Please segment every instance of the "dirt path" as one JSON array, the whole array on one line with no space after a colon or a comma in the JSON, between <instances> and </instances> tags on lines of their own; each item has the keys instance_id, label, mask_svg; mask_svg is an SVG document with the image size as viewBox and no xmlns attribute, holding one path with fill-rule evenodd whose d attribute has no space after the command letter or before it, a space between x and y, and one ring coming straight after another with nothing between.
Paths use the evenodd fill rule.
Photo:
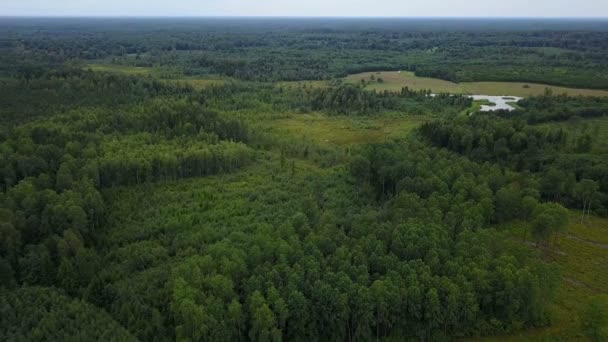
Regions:
<instances>
[{"instance_id":1,"label":"dirt path","mask_svg":"<svg viewBox=\"0 0 608 342\"><path fill-rule=\"evenodd\" d=\"M574 278L563 276L562 279L565 282L569 284L577 287L581 287L589 290L593 292L594 293L603 293L604 291L599 290L581 281Z\"/></svg>"},{"instance_id":2,"label":"dirt path","mask_svg":"<svg viewBox=\"0 0 608 342\"><path fill-rule=\"evenodd\" d=\"M540 246L535 243L531 241L524 241L520 239L512 237L511 240L520 243L524 244L531 247L538 248L539 248L546 252L551 253L552 253L563 256L567 256L567 253L566 253L555 248L552 248L544 246Z\"/></svg>"},{"instance_id":3,"label":"dirt path","mask_svg":"<svg viewBox=\"0 0 608 342\"><path fill-rule=\"evenodd\" d=\"M577 236L570 234L566 234L565 237L569 238L569 239L581 242L598 247L604 249L608 249L608 244L605 244L586 239L581 238Z\"/></svg>"}]
</instances>

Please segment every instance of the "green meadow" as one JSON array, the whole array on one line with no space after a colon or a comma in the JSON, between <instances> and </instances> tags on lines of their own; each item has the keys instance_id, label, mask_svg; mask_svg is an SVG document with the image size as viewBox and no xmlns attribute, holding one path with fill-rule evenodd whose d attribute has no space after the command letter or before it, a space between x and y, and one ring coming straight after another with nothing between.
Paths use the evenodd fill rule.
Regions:
<instances>
[{"instance_id":1,"label":"green meadow","mask_svg":"<svg viewBox=\"0 0 608 342\"><path fill-rule=\"evenodd\" d=\"M525 97L543 95L548 87L555 94L561 94L566 93L571 96L608 96L608 90L586 89L581 89L555 86L543 84L518 82L467 82L457 83L433 78L423 77L418 77L414 73L406 71L384 71L380 72L369 72L350 75L345 79L349 82L362 84L364 80L367 89L381 91L385 90L394 91L400 91L404 86L414 90L430 89L435 93L446 93L480 95L508 95Z\"/></svg>"}]
</instances>

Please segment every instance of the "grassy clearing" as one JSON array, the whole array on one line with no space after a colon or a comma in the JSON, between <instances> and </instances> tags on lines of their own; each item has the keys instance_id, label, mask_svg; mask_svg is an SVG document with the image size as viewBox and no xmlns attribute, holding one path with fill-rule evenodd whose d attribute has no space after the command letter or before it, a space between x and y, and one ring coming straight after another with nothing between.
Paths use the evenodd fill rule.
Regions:
<instances>
[{"instance_id":1,"label":"grassy clearing","mask_svg":"<svg viewBox=\"0 0 608 342\"><path fill-rule=\"evenodd\" d=\"M349 82L360 83L362 79L368 82L367 89L397 91L404 87L417 90L424 89L430 89L436 93L480 94L487 95L505 95L520 96L524 97L528 96L541 95L545 92L545 88L551 88L555 94L567 93L571 95L596 96L608 96L608 90L581 89L553 86L541 84L518 82L469 82L455 83L443 80L416 76L411 72L400 72L391 71L389 72L369 72L351 75L346 78ZM371 81L372 76L376 79L381 78L384 82Z\"/></svg>"},{"instance_id":2,"label":"grassy clearing","mask_svg":"<svg viewBox=\"0 0 608 342\"><path fill-rule=\"evenodd\" d=\"M118 73L127 75L138 76L149 76L157 78L159 81L174 84L187 84L191 86L196 90L200 90L213 85L223 84L227 80L213 77L206 78L186 77L182 76L180 72L149 67L140 67L126 66L107 64L88 64L84 69L89 69L95 72Z\"/></svg>"},{"instance_id":3,"label":"grassy clearing","mask_svg":"<svg viewBox=\"0 0 608 342\"><path fill-rule=\"evenodd\" d=\"M209 79L187 78L180 79L175 79L163 80L168 83L181 84L186 84L192 86L196 90L201 90L211 86L224 84L227 80L219 79Z\"/></svg>"},{"instance_id":4,"label":"grassy clearing","mask_svg":"<svg viewBox=\"0 0 608 342\"><path fill-rule=\"evenodd\" d=\"M323 145L345 145L375 143L401 137L428 120L430 119L424 116L368 118L332 117L320 114L294 114L287 117L269 121L268 125L279 134L284 134Z\"/></svg>"},{"instance_id":5,"label":"grassy clearing","mask_svg":"<svg viewBox=\"0 0 608 342\"><path fill-rule=\"evenodd\" d=\"M572 211L568 231L559 235L554 245L552 240L552 252L545 253L545 258L552 260L559 266L562 276L562 282L559 288L555 302L552 307L553 321L550 327L538 329L533 329L510 335L483 339L495 341L555 341L584 339L579 335L581 323L580 314L584 309L589 297L601 293L608 293L608 238L608 218L591 217L581 224L580 219L580 212ZM522 241L526 224L519 222L506 227L514 239ZM530 236L528 231L528 241Z\"/></svg>"},{"instance_id":6,"label":"grassy clearing","mask_svg":"<svg viewBox=\"0 0 608 342\"><path fill-rule=\"evenodd\" d=\"M312 88L326 88L330 85L328 81L318 80L312 80L308 81L286 81L276 82L276 86L283 88L299 88L303 87Z\"/></svg>"},{"instance_id":7,"label":"grassy clearing","mask_svg":"<svg viewBox=\"0 0 608 342\"><path fill-rule=\"evenodd\" d=\"M464 110L458 115L463 116L467 116L477 112L481 109L483 105L491 106L495 106L495 104L490 102L489 100L474 100L471 107Z\"/></svg>"},{"instance_id":8,"label":"grassy clearing","mask_svg":"<svg viewBox=\"0 0 608 342\"><path fill-rule=\"evenodd\" d=\"M130 75L145 76L154 75L154 69L149 67L142 67L126 66L106 64L88 64L84 69L89 69L95 72L101 72L118 73Z\"/></svg>"}]
</instances>

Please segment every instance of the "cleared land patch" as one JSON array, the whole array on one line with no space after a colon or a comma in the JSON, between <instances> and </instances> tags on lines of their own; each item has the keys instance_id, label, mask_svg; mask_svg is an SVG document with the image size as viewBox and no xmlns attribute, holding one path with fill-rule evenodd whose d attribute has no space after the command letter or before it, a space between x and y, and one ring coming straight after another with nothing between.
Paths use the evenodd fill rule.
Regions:
<instances>
[{"instance_id":1,"label":"cleared land patch","mask_svg":"<svg viewBox=\"0 0 608 342\"><path fill-rule=\"evenodd\" d=\"M168 83L181 84L186 84L192 86L194 89L199 90L204 89L211 86L224 84L227 81L220 79L208 79L188 78L184 78L180 79L174 79L164 80Z\"/></svg>"},{"instance_id":2,"label":"cleared land patch","mask_svg":"<svg viewBox=\"0 0 608 342\"><path fill-rule=\"evenodd\" d=\"M559 235L555 242L551 241L550 251L540 252L544 254L544 258L551 260L557 264L561 272L562 280L557 292L555 301L552 305L553 321L550 327L527 330L509 335L490 338L484 337L483 341L508 341L569 340L579 338L581 319L580 314L584 309L589 297L601 293L608 293L606 285L608 281L608 249L602 247L608 240L608 219L592 215L581 224L579 211L572 211L567 232ZM514 239L521 240L524 235L524 229L528 224L520 222L509 224L506 228ZM528 230L526 241L530 242L531 236ZM526 244L533 248L533 244Z\"/></svg>"},{"instance_id":3,"label":"cleared land patch","mask_svg":"<svg viewBox=\"0 0 608 342\"><path fill-rule=\"evenodd\" d=\"M608 90L584 89L570 88L533 83L517 82L469 82L455 83L439 79L415 76L413 72L404 72L388 71L383 72L369 72L351 75L346 78L347 81L361 84L363 79L366 83L366 89L383 91L381 90L398 91L405 86L415 90L430 89L436 93L476 94L489 95L505 95L520 96L524 97L544 94L546 88L550 88L554 94L568 93L570 95L597 96L608 96Z\"/></svg>"},{"instance_id":4,"label":"cleared land patch","mask_svg":"<svg viewBox=\"0 0 608 342\"><path fill-rule=\"evenodd\" d=\"M224 79L211 77L205 78L189 77L181 76L181 73L177 72L150 67L143 67L125 66L109 64L88 64L84 68L97 72L117 73L135 76L150 76L156 78L158 81L173 84L186 84L192 86L195 90L200 90L213 85L221 85L227 81Z\"/></svg>"},{"instance_id":5,"label":"cleared land patch","mask_svg":"<svg viewBox=\"0 0 608 342\"><path fill-rule=\"evenodd\" d=\"M430 120L426 117L422 116L398 117L364 118L340 117L332 117L320 114L294 114L286 118L277 119L269 122L273 129L277 129L291 136L300 138L324 145L341 145L374 143L400 137L414 129L424 122Z\"/></svg>"},{"instance_id":6,"label":"cleared land patch","mask_svg":"<svg viewBox=\"0 0 608 342\"><path fill-rule=\"evenodd\" d=\"M149 67L121 66L119 65L106 64L88 64L84 69L89 69L96 72L110 72L142 76L151 75L154 73L154 69Z\"/></svg>"},{"instance_id":7,"label":"cleared land patch","mask_svg":"<svg viewBox=\"0 0 608 342\"><path fill-rule=\"evenodd\" d=\"M278 87L290 89L291 88L327 88L330 84L330 82L322 80L311 80L307 81L285 81L275 82Z\"/></svg>"}]
</instances>

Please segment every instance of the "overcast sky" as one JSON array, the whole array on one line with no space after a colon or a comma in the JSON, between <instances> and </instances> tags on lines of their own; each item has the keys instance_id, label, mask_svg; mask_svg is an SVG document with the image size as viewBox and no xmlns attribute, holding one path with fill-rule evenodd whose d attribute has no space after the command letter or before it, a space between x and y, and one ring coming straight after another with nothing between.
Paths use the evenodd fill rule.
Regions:
<instances>
[{"instance_id":1,"label":"overcast sky","mask_svg":"<svg viewBox=\"0 0 608 342\"><path fill-rule=\"evenodd\" d=\"M608 0L81 0L80 0L0 0L0 16L403 16L407 17L418 16L514 17L608 17Z\"/></svg>"}]
</instances>

